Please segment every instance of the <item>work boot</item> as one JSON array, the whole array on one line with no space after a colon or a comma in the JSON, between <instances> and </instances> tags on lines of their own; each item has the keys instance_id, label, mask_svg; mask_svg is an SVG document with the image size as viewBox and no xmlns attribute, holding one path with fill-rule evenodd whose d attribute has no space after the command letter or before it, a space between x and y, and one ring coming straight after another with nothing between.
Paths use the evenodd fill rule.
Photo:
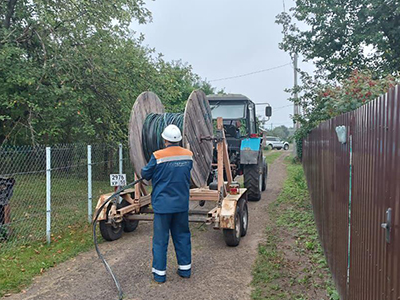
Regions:
<instances>
[{"instance_id":1,"label":"work boot","mask_svg":"<svg viewBox=\"0 0 400 300\"><path fill-rule=\"evenodd\" d=\"M166 281L167 280L161 281L156 280L153 276L152 281L153 282L160 285L165 283Z\"/></svg>"},{"instance_id":2,"label":"work boot","mask_svg":"<svg viewBox=\"0 0 400 300\"><path fill-rule=\"evenodd\" d=\"M190 278L191 275L185 275L181 274L179 269L178 268L177 273L181 278L185 278L186 279Z\"/></svg>"}]
</instances>

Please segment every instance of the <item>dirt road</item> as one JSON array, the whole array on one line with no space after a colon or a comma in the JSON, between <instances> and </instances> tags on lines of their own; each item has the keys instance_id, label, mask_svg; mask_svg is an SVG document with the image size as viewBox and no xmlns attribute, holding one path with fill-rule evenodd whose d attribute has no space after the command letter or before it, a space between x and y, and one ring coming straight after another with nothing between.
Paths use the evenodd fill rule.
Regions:
<instances>
[{"instance_id":1,"label":"dirt road","mask_svg":"<svg viewBox=\"0 0 400 300\"><path fill-rule=\"evenodd\" d=\"M251 288L250 283L252 279L251 270L256 257L258 244L263 237L264 231L268 221L267 210L267 205L277 197L282 187L286 174L283 164L284 154L277 159L269 168L269 174L267 188L259 202L249 202L249 227L247 236L242 239L238 247L232 248L225 245L221 231L214 230L207 226L192 225L192 234L193 260L192 278L188 279L181 279L176 273L177 265L173 249L172 242L170 242L168 262L167 282L161 286L151 281L151 245L152 223L141 223L136 231L125 235L120 240L100 245L101 250L111 266L119 280L125 294L125 299L171 299L175 300L210 299L226 300L241 299L250 299ZM105 299L116 299L117 292L111 280L94 250L82 254L46 272L43 276L37 277L31 287L27 289L26 293L13 295L4 299L32 299L43 300L66 299L70 300Z\"/></svg>"}]
</instances>

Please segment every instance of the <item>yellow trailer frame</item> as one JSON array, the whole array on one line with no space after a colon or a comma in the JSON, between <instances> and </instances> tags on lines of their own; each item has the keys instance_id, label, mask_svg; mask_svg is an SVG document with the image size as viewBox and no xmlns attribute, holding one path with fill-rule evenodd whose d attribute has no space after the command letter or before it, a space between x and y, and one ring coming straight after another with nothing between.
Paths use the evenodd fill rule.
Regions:
<instances>
[{"instance_id":1,"label":"yellow trailer frame","mask_svg":"<svg viewBox=\"0 0 400 300\"><path fill-rule=\"evenodd\" d=\"M202 137L203 140L215 140L217 147L217 173L218 182L217 189L213 190L208 187L200 188L195 188L190 190L190 201L211 201L215 202L215 207L208 211L200 210L189 210L189 221L205 223L209 225L213 225L213 229L221 229L226 230L223 235L230 233L234 235L234 242L229 242L225 239L228 245L235 246L239 243L240 236L244 236L247 230L248 219L247 204L247 196L245 188L239 188L233 181L225 135L223 128L223 122L222 118L217 118L217 131L215 137ZM99 214L97 221L106 223L111 226L117 226L124 221L152 221L154 216L151 208L149 207L151 203L151 195L147 193L146 189L143 183L138 183L134 189L129 189L119 194L129 205L119 209L115 201L105 206ZM101 195L97 203L95 214L102 205L113 193ZM227 180L224 182L224 173ZM241 217L238 219L238 213Z\"/></svg>"}]
</instances>

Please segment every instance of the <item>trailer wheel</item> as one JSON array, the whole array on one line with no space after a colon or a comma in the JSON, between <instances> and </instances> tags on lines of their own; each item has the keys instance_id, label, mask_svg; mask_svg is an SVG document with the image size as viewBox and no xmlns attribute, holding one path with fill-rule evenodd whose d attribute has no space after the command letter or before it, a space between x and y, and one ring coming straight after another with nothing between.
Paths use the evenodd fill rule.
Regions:
<instances>
[{"instance_id":1,"label":"trailer wheel","mask_svg":"<svg viewBox=\"0 0 400 300\"><path fill-rule=\"evenodd\" d=\"M131 221L126 219L124 219L123 222L123 231L126 232L131 232L135 231L138 226L139 222L138 220ZM122 208L130 205L130 203L128 201L124 200L122 200L121 204L118 205L118 208Z\"/></svg>"},{"instance_id":2,"label":"trailer wheel","mask_svg":"<svg viewBox=\"0 0 400 300\"><path fill-rule=\"evenodd\" d=\"M242 221L240 211L239 205L236 206L235 217L235 229L223 229L223 233L225 242L227 246L234 247L239 245L241 236L241 230L242 224L241 226Z\"/></svg>"},{"instance_id":3,"label":"trailer wheel","mask_svg":"<svg viewBox=\"0 0 400 300\"><path fill-rule=\"evenodd\" d=\"M243 237L247 234L248 224L248 207L247 202L245 199L241 199L238 204L240 208L241 224L241 237Z\"/></svg>"},{"instance_id":4,"label":"trailer wheel","mask_svg":"<svg viewBox=\"0 0 400 300\"><path fill-rule=\"evenodd\" d=\"M124 229L124 222L123 222L116 224L110 224L106 222L109 220L102 220L99 225L101 234L103 238L107 241L113 241L119 239L122 235L122 233ZM107 208L106 212L108 217L109 210L110 210L112 206L111 202Z\"/></svg>"},{"instance_id":5,"label":"trailer wheel","mask_svg":"<svg viewBox=\"0 0 400 300\"><path fill-rule=\"evenodd\" d=\"M101 221L100 222L100 231L103 238L108 241L113 241L119 239L122 235L124 225L122 221L120 224L116 225L107 224L107 221L103 220Z\"/></svg>"},{"instance_id":6,"label":"trailer wheel","mask_svg":"<svg viewBox=\"0 0 400 300\"><path fill-rule=\"evenodd\" d=\"M138 226L139 222L138 220L133 221L125 220L122 222L124 223L123 230L125 232L131 232L135 231Z\"/></svg>"},{"instance_id":7,"label":"trailer wheel","mask_svg":"<svg viewBox=\"0 0 400 300\"><path fill-rule=\"evenodd\" d=\"M262 182L262 191L265 191L266 189L267 180L268 172L268 166L266 162L264 161L263 175Z\"/></svg>"},{"instance_id":8,"label":"trailer wheel","mask_svg":"<svg viewBox=\"0 0 400 300\"><path fill-rule=\"evenodd\" d=\"M262 185L263 177L263 160L261 152L259 155L258 164L256 164L244 165L244 185L247 190L248 199L252 201L259 201L261 198Z\"/></svg>"}]
</instances>

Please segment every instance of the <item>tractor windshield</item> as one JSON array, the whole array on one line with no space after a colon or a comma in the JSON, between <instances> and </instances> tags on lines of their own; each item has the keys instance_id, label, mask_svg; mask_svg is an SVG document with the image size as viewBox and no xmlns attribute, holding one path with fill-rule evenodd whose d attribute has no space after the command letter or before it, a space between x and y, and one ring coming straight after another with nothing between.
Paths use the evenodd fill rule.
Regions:
<instances>
[{"instance_id":1,"label":"tractor windshield","mask_svg":"<svg viewBox=\"0 0 400 300\"><path fill-rule=\"evenodd\" d=\"M233 103L225 103L221 102L214 103L210 103L212 114L213 119L218 119L216 118L221 117L224 119L241 119L245 118L245 104L243 103L231 104Z\"/></svg>"}]
</instances>

